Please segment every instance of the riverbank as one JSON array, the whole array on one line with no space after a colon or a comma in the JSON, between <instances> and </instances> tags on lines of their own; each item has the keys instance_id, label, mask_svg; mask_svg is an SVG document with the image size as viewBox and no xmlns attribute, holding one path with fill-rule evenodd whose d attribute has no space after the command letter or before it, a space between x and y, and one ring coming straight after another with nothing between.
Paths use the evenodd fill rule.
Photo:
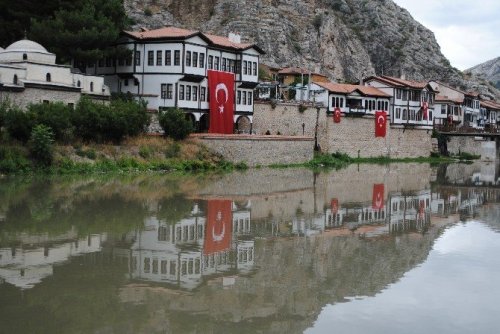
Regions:
<instances>
[{"instance_id":1,"label":"riverbank","mask_svg":"<svg viewBox=\"0 0 500 334\"><path fill-rule=\"evenodd\" d=\"M220 156L209 151L206 147L191 139L179 142L163 137L144 136L124 140L121 145L105 144L92 144L80 143L69 145L55 145L53 163L48 167L37 166L31 158L27 147L16 142L12 142L0 145L0 174L26 174L37 173L60 174L77 174L142 171L174 171L185 172L219 170L247 169L244 163L235 164L225 160Z\"/></svg>"},{"instance_id":2,"label":"riverbank","mask_svg":"<svg viewBox=\"0 0 500 334\"><path fill-rule=\"evenodd\" d=\"M120 172L192 172L215 171L227 171L249 168L245 162L235 163L226 160L220 155L212 152L200 142L192 138L178 142L163 137L145 136L125 140L121 145L105 144L89 144L81 143L69 145L54 145L54 160L50 167L41 167L31 160L27 147L15 142L0 145L0 175L43 173L52 174L82 174ZM353 158L341 153L332 154L316 154L312 160L303 163L291 164L281 164L257 165L256 168L264 167L279 168L297 167L314 168L329 168L340 169L352 164L366 163L379 164L386 164L399 162L416 163L431 163L435 164L474 160L479 157L464 153L459 156L450 157L434 156L430 157L402 158L379 157L365 158L361 157Z\"/></svg>"}]
</instances>

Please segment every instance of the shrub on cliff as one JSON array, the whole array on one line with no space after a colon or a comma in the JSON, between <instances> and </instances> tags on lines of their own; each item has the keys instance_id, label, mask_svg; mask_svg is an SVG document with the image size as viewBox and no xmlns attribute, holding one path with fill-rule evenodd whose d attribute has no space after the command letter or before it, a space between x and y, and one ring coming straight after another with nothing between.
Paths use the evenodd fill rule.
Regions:
<instances>
[{"instance_id":1,"label":"shrub on cliff","mask_svg":"<svg viewBox=\"0 0 500 334\"><path fill-rule=\"evenodd\" d=\"M177 108L169 108L165 111L160 111L159 116L159 123L163 130L164 130L165 136L169 137L175 140L181 140L186 138L193 130L192 123L186 117L185 113L181 110Z\"/></svg>"}]
</instances>

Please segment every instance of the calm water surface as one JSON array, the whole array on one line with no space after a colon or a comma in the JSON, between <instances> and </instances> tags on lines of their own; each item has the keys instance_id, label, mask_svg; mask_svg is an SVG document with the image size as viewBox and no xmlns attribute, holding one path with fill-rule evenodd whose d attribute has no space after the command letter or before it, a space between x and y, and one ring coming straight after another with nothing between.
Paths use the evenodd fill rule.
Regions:
<instances>
[{"instance_id":1,"label":"calm water surface","mask_svg":"<svg viewBox=\"0 0 500 334\"><path fill-rule=\"evenodd\" d=\"M0 178L0 333L363 333L497 333L500 323L497 304L500 299L500 177L497 164L432 166L424 164L354 165L344 170L317 173L304 169L271 170L261 169L225 175L196 176L150 175L36 179Z\"/></svg>"}]
</instances>

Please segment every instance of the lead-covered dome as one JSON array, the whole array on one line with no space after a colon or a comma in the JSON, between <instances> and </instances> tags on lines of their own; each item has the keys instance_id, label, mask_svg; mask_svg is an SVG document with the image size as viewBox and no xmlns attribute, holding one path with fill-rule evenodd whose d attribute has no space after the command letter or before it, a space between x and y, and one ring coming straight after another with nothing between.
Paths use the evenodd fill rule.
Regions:
<instances>
[{"instance_id":1,"label":"lead-covered dome","mask_svg":"<svg viewBox=\"0 0 500 334\"><path fill-rule=\"evenodd\" d=\"M42 45L36 42L30 40L24 39L15 42L8 46L5 50L6 51L28 52L34 52L49 53Z\"/></svg>"}]
</instances>

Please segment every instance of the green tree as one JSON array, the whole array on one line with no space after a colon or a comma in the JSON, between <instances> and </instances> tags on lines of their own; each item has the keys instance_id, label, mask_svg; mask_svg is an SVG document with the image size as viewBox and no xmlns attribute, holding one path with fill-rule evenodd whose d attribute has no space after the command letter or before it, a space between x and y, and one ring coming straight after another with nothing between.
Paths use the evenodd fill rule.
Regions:
<instances>
[{"instance_id":1,"label":"green tree","mask_svg":"<svg viewBox=\"0 0 500 334\"><path fill-rule=\"evenodd\" d=\"M77 63L84 62L94 62L104 57L123 58L130 53L124 48L116 48L112 46L119 36L120 32L125 28L128 20L125 11L122 0L76 0L71 7L62 6L54 12L53 17L34 19L31 23L30 37L58 55L60 61L67 62L74 59Z\"/></svg>"},{"instance_id":2,"label":"green tree","mask_svg":"<svg viewBox=\"0 0 500 334\"><path fill-rule=\"evenodd\" d=\"M33 128L29 145L31 155L36 164L43 166L51 166L53 159L53 151L54 135L50 127L40 124Z\"/></svg>"},{"instance_id":3,"label":"green tree","mask_svg":"<svg viewBox=\"0 0 500 334\"><path fill-rule=\"evenodd\" d=\"M180 140L184 139L193 131L192 124L186 117L185 113L181 110L177 108L169 108L165 111L161 111L159 115L159 121L160 125L164 131L166 136L174 139L175 140Z\"/></svg>"},{"instance_id":4,"label":"green tree","mask_svg":"<svg viewBox=\"0 0 500 334\"><path fill-rule=\"evenodd\" d=\"M52 102L48 103L29 104L27 112L35 120L36 124L42 124L51 128L54 134L56 140L66 142L70 141L72 139L73 127L71 123L72 111L70 107L61 102Z\"/></svg>"},{"instance_id":5,"label":"green tree","mask_svg":"<svg viewBox=\"0 0 500 334\"><path fill-rule=\"evenodd\" d=\"M25 113L25 112L17 107L12 107L12 106L7 109L4 120L4 124L7 131L11 138L19 140L23 142L27 142L30 137L32 129L35 126L36 122L32 114Z\"/></svg>"}]
</instances>

